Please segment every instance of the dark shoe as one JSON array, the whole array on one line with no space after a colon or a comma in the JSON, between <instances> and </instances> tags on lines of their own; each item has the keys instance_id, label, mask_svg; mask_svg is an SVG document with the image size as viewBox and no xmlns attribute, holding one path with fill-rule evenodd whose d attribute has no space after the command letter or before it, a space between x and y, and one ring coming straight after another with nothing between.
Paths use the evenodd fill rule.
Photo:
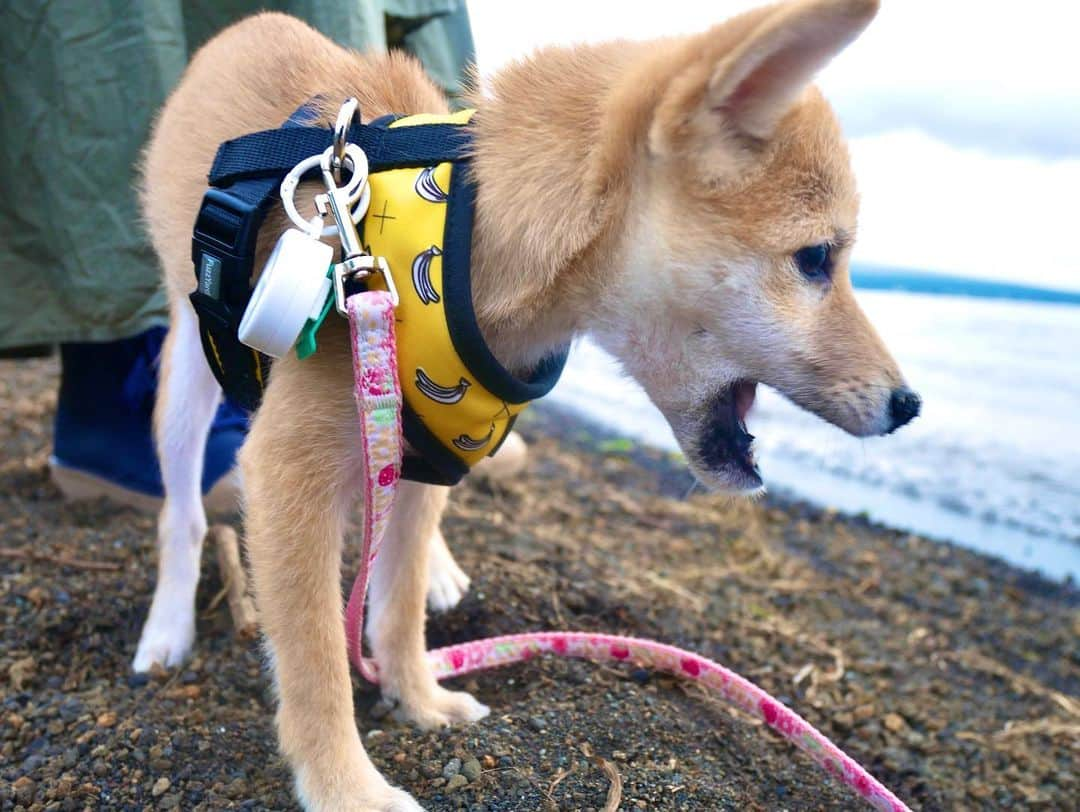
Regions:
<instances>
[{"instance_id":1,"label":"dark shoe","mask_svg":"<svg viewBox=\"0 0 1080 812\"><path fill-rule=\"evenodd\" d=\"M102 497L145 510L157 510L163 501L164 491L152 434L152 413L158 380L157 367L166 328L153 328L135 337L112 342L61 344L61 380L54 434L54 451L49 461L53 480L68 499L78 500ZM207 441L202 484L203 501L208 511L227 512L239 507L239 479L235 470L236 456L247 432L248 414L225 400L216 414Z\"/></svg>"}]
</instances>

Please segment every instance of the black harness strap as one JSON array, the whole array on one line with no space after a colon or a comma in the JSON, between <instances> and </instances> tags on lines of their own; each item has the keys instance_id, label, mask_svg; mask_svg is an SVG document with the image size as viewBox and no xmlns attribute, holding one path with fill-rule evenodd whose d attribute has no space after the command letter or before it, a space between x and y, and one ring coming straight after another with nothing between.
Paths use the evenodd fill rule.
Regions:
<instances>
[{"instance_id":1,"label":"black harness strap","mask_svg":"<svg viewBox=\"0 0 1080 812\"><path fill-rule=\"evenodd\" d=\"M249 134L223 143L219 148L209 175L211 186L224 186L250 178L276 176L280 179L302 160L324 151L332 141L332 130L305 127L289 130L286 138L282 129L268 130ZM368 157L369 171L378 172L397 168L424 167L446 161L459 161L467 156L470 139L463 125L447 124L430 124L392 128L375 124L353 125L348 134L348 141L360 147Z\"/></svg>"},{"instance_id":2,"label":"black harness strap","mask_svg":"<svg viewBox=\"0 0 1080 812\"><path fill-rule=\"evenodd\" d=\"M221 143L209 174L210 189L206 192L194 225L192 250L197 286L190 299L199 319L199 329L205 355L216 378L229 398L246 409L254 410L260 402L270 370L270 358L240 343L237 330L250 298L257 235L267 213L278 200L280 181L302 160L325 151L333 141L332 128L313 126L314 107L305 104L280 128L250 134ZM395 117L389 115L368 124L353 124L347 138L366 152L371 172L410 167L421 167L467 158L471 141L465 125L433 124L388 128Z\"/></svg>"}]
</instances>

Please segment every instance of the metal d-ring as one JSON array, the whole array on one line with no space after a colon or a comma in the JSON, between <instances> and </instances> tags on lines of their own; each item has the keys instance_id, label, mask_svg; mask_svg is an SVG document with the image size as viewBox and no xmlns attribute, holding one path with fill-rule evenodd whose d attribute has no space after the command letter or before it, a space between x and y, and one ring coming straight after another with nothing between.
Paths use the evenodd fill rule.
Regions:
<instances>
[{"instance_id":1,"label":"metal d-ring","mask_svg":"<svg viewBox=\"0 0 1080 812\"><path fill-rule=\"evenodd\" d=\"M336 225L325 226L321 215L317 214L310 220L306 220L300 215L294 200L295 193L304 176L313 170L322 169L325 175L332 164L333 147L329 147L323 153L311 156L298 164L284 178L280 187L280 197L284 208L290 220L300 229L315 238L336 236L338 232ZM356 145L347 145L344 167L351 168L351 179L346 189L353 222L358 224L366 213L370 200L370 188L367 183L367 157Z\"/></svg>"},{"instance_id":2,"label":"metal d-ring","mask_svg":"<svg viewBox=\"0 0 1080 812\"><path fill-rule=\"evenodd\" d=\"M335 184L341 186L341 171L345 163L348 132L357 114L358 108L358 100L354 97L349 97L341 106L335 123L333 135L333 156L330 163Z\"/></svg>"}]
</instances>

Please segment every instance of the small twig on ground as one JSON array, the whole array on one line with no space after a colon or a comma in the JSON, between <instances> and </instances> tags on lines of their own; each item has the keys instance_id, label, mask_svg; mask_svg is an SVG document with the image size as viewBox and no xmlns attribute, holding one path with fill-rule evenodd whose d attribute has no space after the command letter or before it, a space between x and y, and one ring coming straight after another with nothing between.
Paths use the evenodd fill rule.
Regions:
<instances>
[{"instance_id":1,"label":"small twig on ground","mask_svg":"<svg viewBox=\"0 0 1080 812\"><path fill-rule=\"evenodd\" d=\"M966 667L992 674L1008 681L1015 688L1021 691L1043 697L1053 702L1071 716L1080 718L1080 702L1048 687L1032 678L1014 671L1001 663L973 649L968 649L953 653L946 653L945 656Z\"/></svg>"},{"instance_id":2,"label":"small twig on ground","mask_svg":"<svg viewBox=\"0 0 1080 812\"><path fill-rule=\"evenodd\" d=\"M203 620L211 617L221 603L227 596L229 589L228 579L226 578L224 585L211 599L207 606L200 616Z\"/></svg>"},{"instance_id":3,"label":"small twig on ground","mask_svg":"<svg viewBox=\"0 0 1080 812\"><path fill-rule=\"evenodd\" d=\"M552 605L554 614L559 628L566 628L566 623L561 611L560 603L557 590L552 593Z\"/></svg>"},{"instance_id":4,"label":"small twig on ground","mask_svg":"<svg viewBox=\"0 0 1080 812\"><path fill-rule=\"evenodd\" d=\"M701 612L707 605L707 599L691 591L680 584L653 571L646 571L643 575L644 579L654 586L667 591L688 602L694 611Z\"/></svg>"},{"instance_id":5,"label":"small twig on ground","mask_svg":"<svg viewBox=\"0 0 1080 812\"><path fill-rule=\"evenodd\" d=\"M213 542L230 612L237 634L242 637L251 637L257 632L257 616L254 601L247 593L245 572L240 557L238 540L235 531L227 525L214 525L208 531L207 538Z\"/></svg>"},{"instance_id":6,"label":"small twig on ground","mask_svg":"<svg viewBox=\"0 0 1080 812\"><path fill-rule=\"evenodd\" d=\"M587 743L583 743L580 747L582 753L603 770L610 783L603 812L617 812L622 796L622 779L616 767L609 761L593 753L591 746Z\"/></svg>"},{"instance_id":7,"label":"small twig on ground","mask_svg":"<svg viewBox=\"0 0 1080 812\"><path fill-rule=\"evenodd\" d=\"M94 561L73 558L30 550L24 549L0 549L0 557L5 558L50 563L62 566L93 571L113 572L122 570L122 565L116 562Z\"/></svg>"},{"instance_id":8,"label":"small twig on ground","mask_svg":"<svg viewBox=\"0 0 1080 812\"><path fill-rule=\"evenodd\" d=\"M559 769L549 786L546 794L549 799L553 799L553 793L557 786L567 777L572 773L573 769L572 765L570 769Z\"/></svg>"},{"instance_id":9,"label":"small twig on ground","mask_svg":"<svg viewBox=\"0 0 1080 812\"><path fill-rule=\"evenodd\" d=\"M1074 724L1051 718L1047 718L1032 721L1008 722L1003 729L993 734L993 739L1006 739L1036 734L1050 736L1066 736L1073 742L1080 742L1080 725Z\"/></svg>"},{"instance_id":10,"label":"small twig on ground","mask_svg":"<svg viewBox=\"0 0 1080 812\"><path fill-rule=\"evenodd\" d=\"M776 618L763 622L746 619L740 619L738 623L749 628L780 636L798 644L807 646L822 654L830 656L833 660L833 667L831 671L820 675L825 682L837 682L843 678L846 670L846 663L844 653L839 647L831 645L826 639L820 636L811 634L786 621Z\"/></svg>"}]
</instances>

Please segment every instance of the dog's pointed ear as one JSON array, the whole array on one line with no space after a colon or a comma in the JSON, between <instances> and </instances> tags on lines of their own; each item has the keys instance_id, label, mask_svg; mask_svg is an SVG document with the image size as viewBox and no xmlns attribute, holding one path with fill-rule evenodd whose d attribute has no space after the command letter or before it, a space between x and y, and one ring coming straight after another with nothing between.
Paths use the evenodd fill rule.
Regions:
<instances>
[{"instance_id":1,"label":"dog's pointed ear","mask_svg":"<svg viewBox=\"0 0 1080 812\"><path fill-rule=\"evenodd\" d=\"M674 77L662 102L650 134L650 142L656 152L665 152L683 142L686 147L709 148L703 141L742 136L754 139L769 139L776 126L812 80L813 76L863 31L876 14L879 0L802 0L751 12L714 29L691 43L697 52L680 74Z\"/></svg>"}]
</instances>

